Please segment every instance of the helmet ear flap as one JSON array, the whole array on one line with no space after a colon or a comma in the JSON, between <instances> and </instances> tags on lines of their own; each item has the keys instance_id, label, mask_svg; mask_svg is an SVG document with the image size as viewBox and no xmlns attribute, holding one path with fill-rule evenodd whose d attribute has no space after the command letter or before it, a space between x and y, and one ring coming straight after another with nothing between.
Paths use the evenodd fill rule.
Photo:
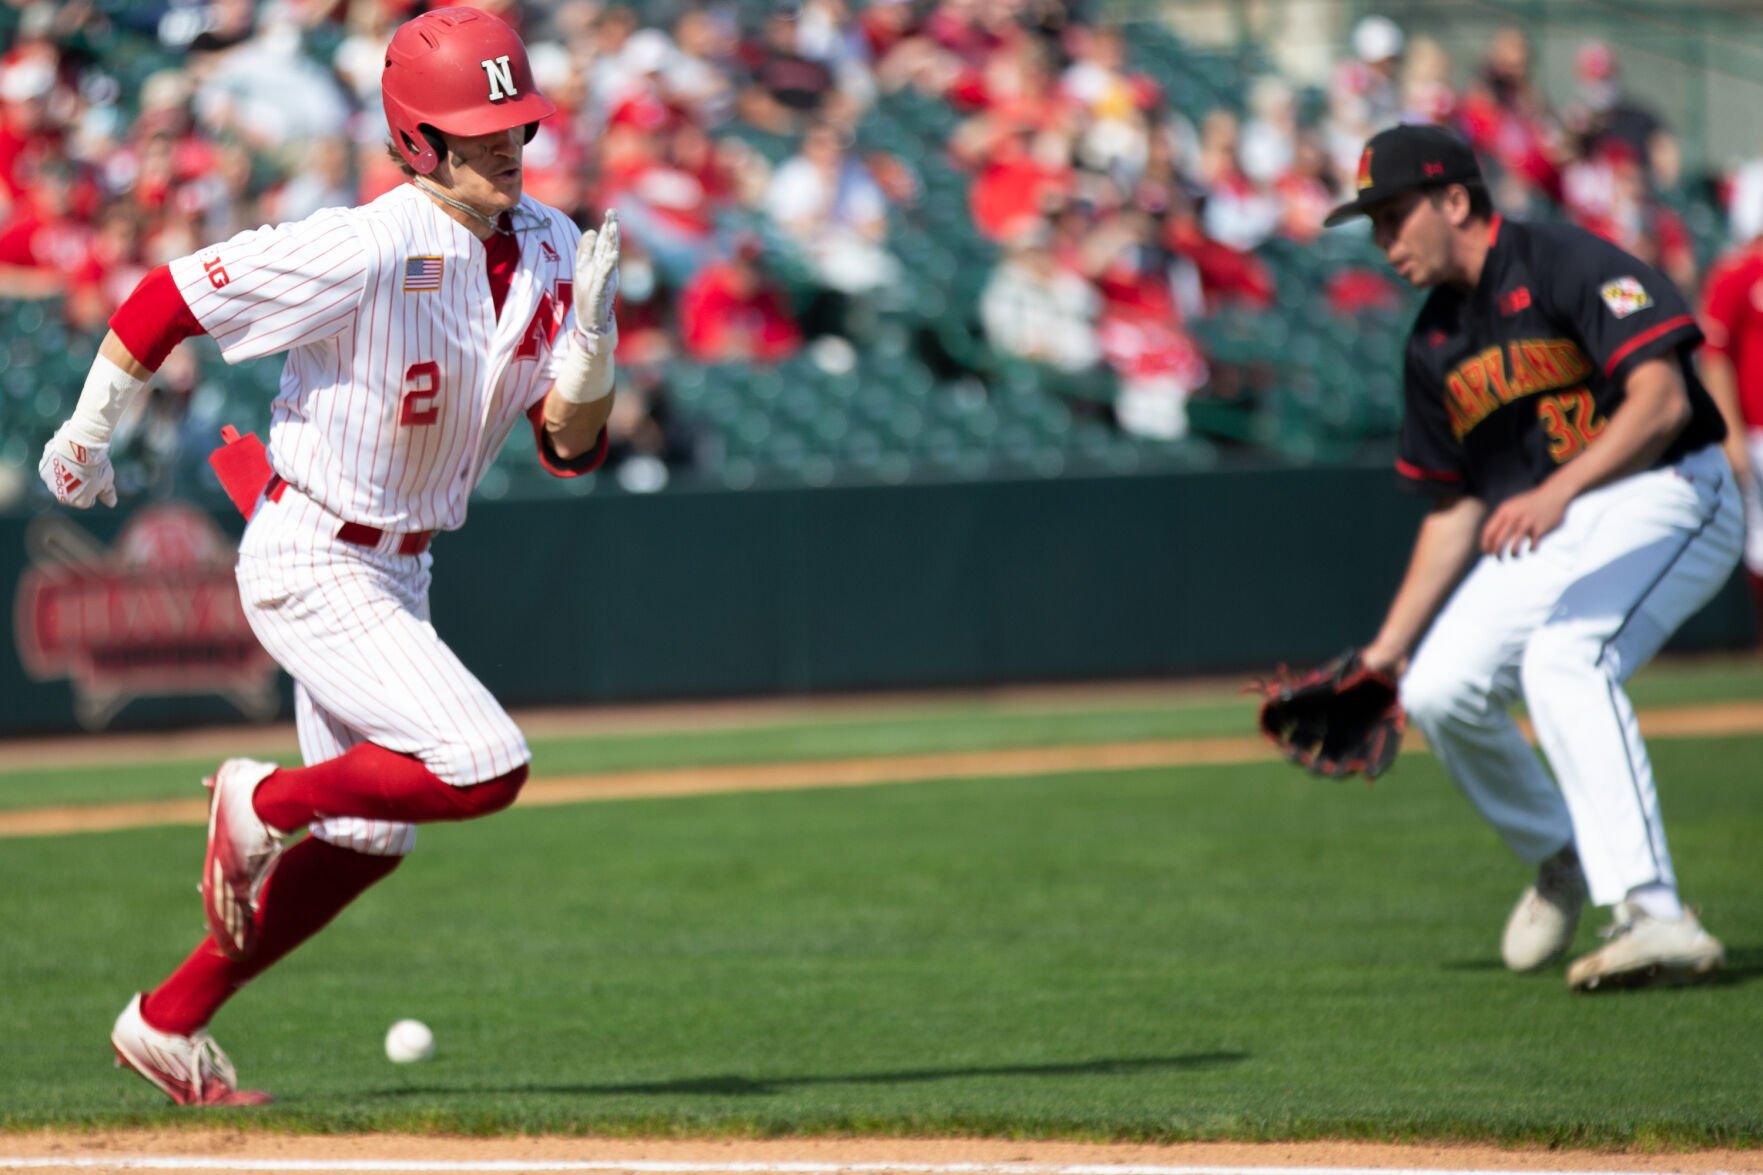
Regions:
<instances>
[{"instance_id":1,"label":"helmet ear flap","mask_svg":"<svg viewBox=\"0 0 1763 1175\"><path fill-rule=\"evenodd\" d=\"M444 151L444 144L437 132L423 124L419 128L420 140L401 127L394 128L401 154L418 175L427 175L435 170Z\"/></svg>"}]
</instances>

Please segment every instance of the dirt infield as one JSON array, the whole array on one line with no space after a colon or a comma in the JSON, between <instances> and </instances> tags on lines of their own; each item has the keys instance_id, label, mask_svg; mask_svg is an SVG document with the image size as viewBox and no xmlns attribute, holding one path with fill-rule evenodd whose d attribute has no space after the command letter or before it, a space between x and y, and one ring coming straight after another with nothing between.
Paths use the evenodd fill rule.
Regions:
<instances>
[{"instance_id":1,"label":"dirt infield","mask_svg":"<svg viewBox=\"0 0 1763 1175\"><path fill-rule=\"evenodd\" d=\"M1164 740L727 766L706 766L535 779L523 789L519 804L529 807L615 799L706 794L743 791L847 787L944 779L982 778L1271 761L1275 756L1265 741L1254 736ZM161 825L195 825L207 820L205 799L194 798L119 804L32 808L0 812L0 838L59 835ZM126 751L106 741L89 751L100 764L124 753L128 760L248 753L270 754L292 740L287 731L126 737ZM1763 702L1737 702L1653 710L1642 714L1642 731L1649 737L1685 737L1742 734L1763 730ZM36 765L47 752L42 744L0 745L0 767ZM81 762L78 748L58 743L57 767ZM1408 750L1425 748L1418 735L1410 735ZM574 731L587 733L579 716Z\"/></svg>"},{"instance_id":2,"label":"dirt infield","mask_svg":"<svg viewBox=\"0 0 1763 1175\"><path fill-rule=\"evenodd\" d=\"M1429 1145L1403 1146L1350 1142L1142 1145L998 1140L809 1138L805 1139L651 1140L523 1137L500 1139L392 1136L289 1136L230 1131L37 1132L0 1136L0 1171L24 1167L41 1171L171 1170L188 1173L254 1171L384 1172L421 1170L522 1172L559 1171L566 1163L600 1172L672 1170L703 1175L797 1175L842 1169L939 1175L1023 1172L1098 1175L1112 1169L1127 1175L1173 1175L1176 1170L1348 1171L1706 1172L1763 1172L1763 1152L1726 1150L1689 1153L1600 1152Z\"/></svg>"}]
</instances>

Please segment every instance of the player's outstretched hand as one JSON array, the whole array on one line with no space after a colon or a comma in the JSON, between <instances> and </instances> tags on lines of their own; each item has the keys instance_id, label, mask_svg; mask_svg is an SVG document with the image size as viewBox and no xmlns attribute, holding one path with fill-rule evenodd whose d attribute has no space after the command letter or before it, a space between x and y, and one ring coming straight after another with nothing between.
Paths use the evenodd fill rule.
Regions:
<instances>
[{"instance_id":1,"label":"player's outstretched hand","mask_svg":"<svg viewBox=\"0 0 1763 1175\"><path fill-rule=\"evenodd\" d=\"M616 324L614 306L619 284L620 232L616 210L607 210L599 230L587 230L581 237L576 261L574 295L577 328L584 337L584 341L595 342L606 339L616 343Z\"/></svg>"},{"instance_id":2,"label":"player's outstretched hand","mask_svg":"<svg viewBox=\"0 0 1763 1175\"><path fill-rule=\"evenodd\" d=\"M87 444L70 439L65 423L45 446L39 465L39 475L59 502L84 510L99 501L112 508L118 503L114 485L114 472L108 456L108 444Z\"/></svg>"},{"instance_id":3,"label":"player's outstretched hand","mask_svg":"<svg viewBox=\"0 0 1763 1175\"><path fill-rule=\"evenodd\" d=\"M1480 538L1480 548L1483 553L1502 558L1518 555L1536 547L1544 537L1560 525L1566 512L1567 502L1546 482L1531 490L1515 495L1499 505L1484 523Z\"/></svg>"}]
</instances>

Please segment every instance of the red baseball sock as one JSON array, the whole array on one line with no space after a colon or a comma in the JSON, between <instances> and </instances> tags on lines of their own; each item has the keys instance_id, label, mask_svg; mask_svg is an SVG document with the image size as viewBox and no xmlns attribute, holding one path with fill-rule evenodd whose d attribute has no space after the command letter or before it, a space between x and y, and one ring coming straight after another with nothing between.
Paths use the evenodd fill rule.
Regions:
<instances>
[{"instance_id":1,"label":"red baseball sock","mask_svg":"<svg viewBox=\"0 0 1763 1175\"><path fill-rule=\"evenodd\" d=\"M396 868L403 857L369 856L309 836L290 847L276 865L267 882L258 915L259 946L247 960L232 960L224 955L208 936L184 962L143 1000L142 1013L151 1026L171 1034L188 1035L204 1027L238 989L316 933L363 892Z\"/></svg>"},{"instance_id":2,"label":"red baseball sock","mask_svg":"<svg viewBox=\"0 0 1763 1175\"><path fill-rule=\"evenodd\" d=\"M254 808L261 819L279 830L296 830L319 818L350 816L418 823L467 819L497 811L512 803L528 773L524 765L496 779L466 787L454 787L432 773L414 756L400 754L371 743L363 743L332 759L301 768L280 768L263 780L254 794Z\"/></svg>"}]
</instances>

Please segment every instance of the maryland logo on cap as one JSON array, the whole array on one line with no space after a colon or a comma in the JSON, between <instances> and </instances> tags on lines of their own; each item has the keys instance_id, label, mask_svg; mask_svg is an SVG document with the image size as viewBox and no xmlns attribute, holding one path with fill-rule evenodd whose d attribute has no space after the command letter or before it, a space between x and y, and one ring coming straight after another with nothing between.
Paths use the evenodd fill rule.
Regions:
<instances>
[{"instance_id":1,"label":"maryland logo on cap","mask_svg":"<svg viewBox=\"0 0 1763 1175\"><path fill-rule=\"evenodd\" d=\"M1373 186L1371 166L1373 154L1373 149L1368 146L1363 151L1358 167L1356 185L1359 190L1364 190Z\"/></svg>"}]
</instances>

